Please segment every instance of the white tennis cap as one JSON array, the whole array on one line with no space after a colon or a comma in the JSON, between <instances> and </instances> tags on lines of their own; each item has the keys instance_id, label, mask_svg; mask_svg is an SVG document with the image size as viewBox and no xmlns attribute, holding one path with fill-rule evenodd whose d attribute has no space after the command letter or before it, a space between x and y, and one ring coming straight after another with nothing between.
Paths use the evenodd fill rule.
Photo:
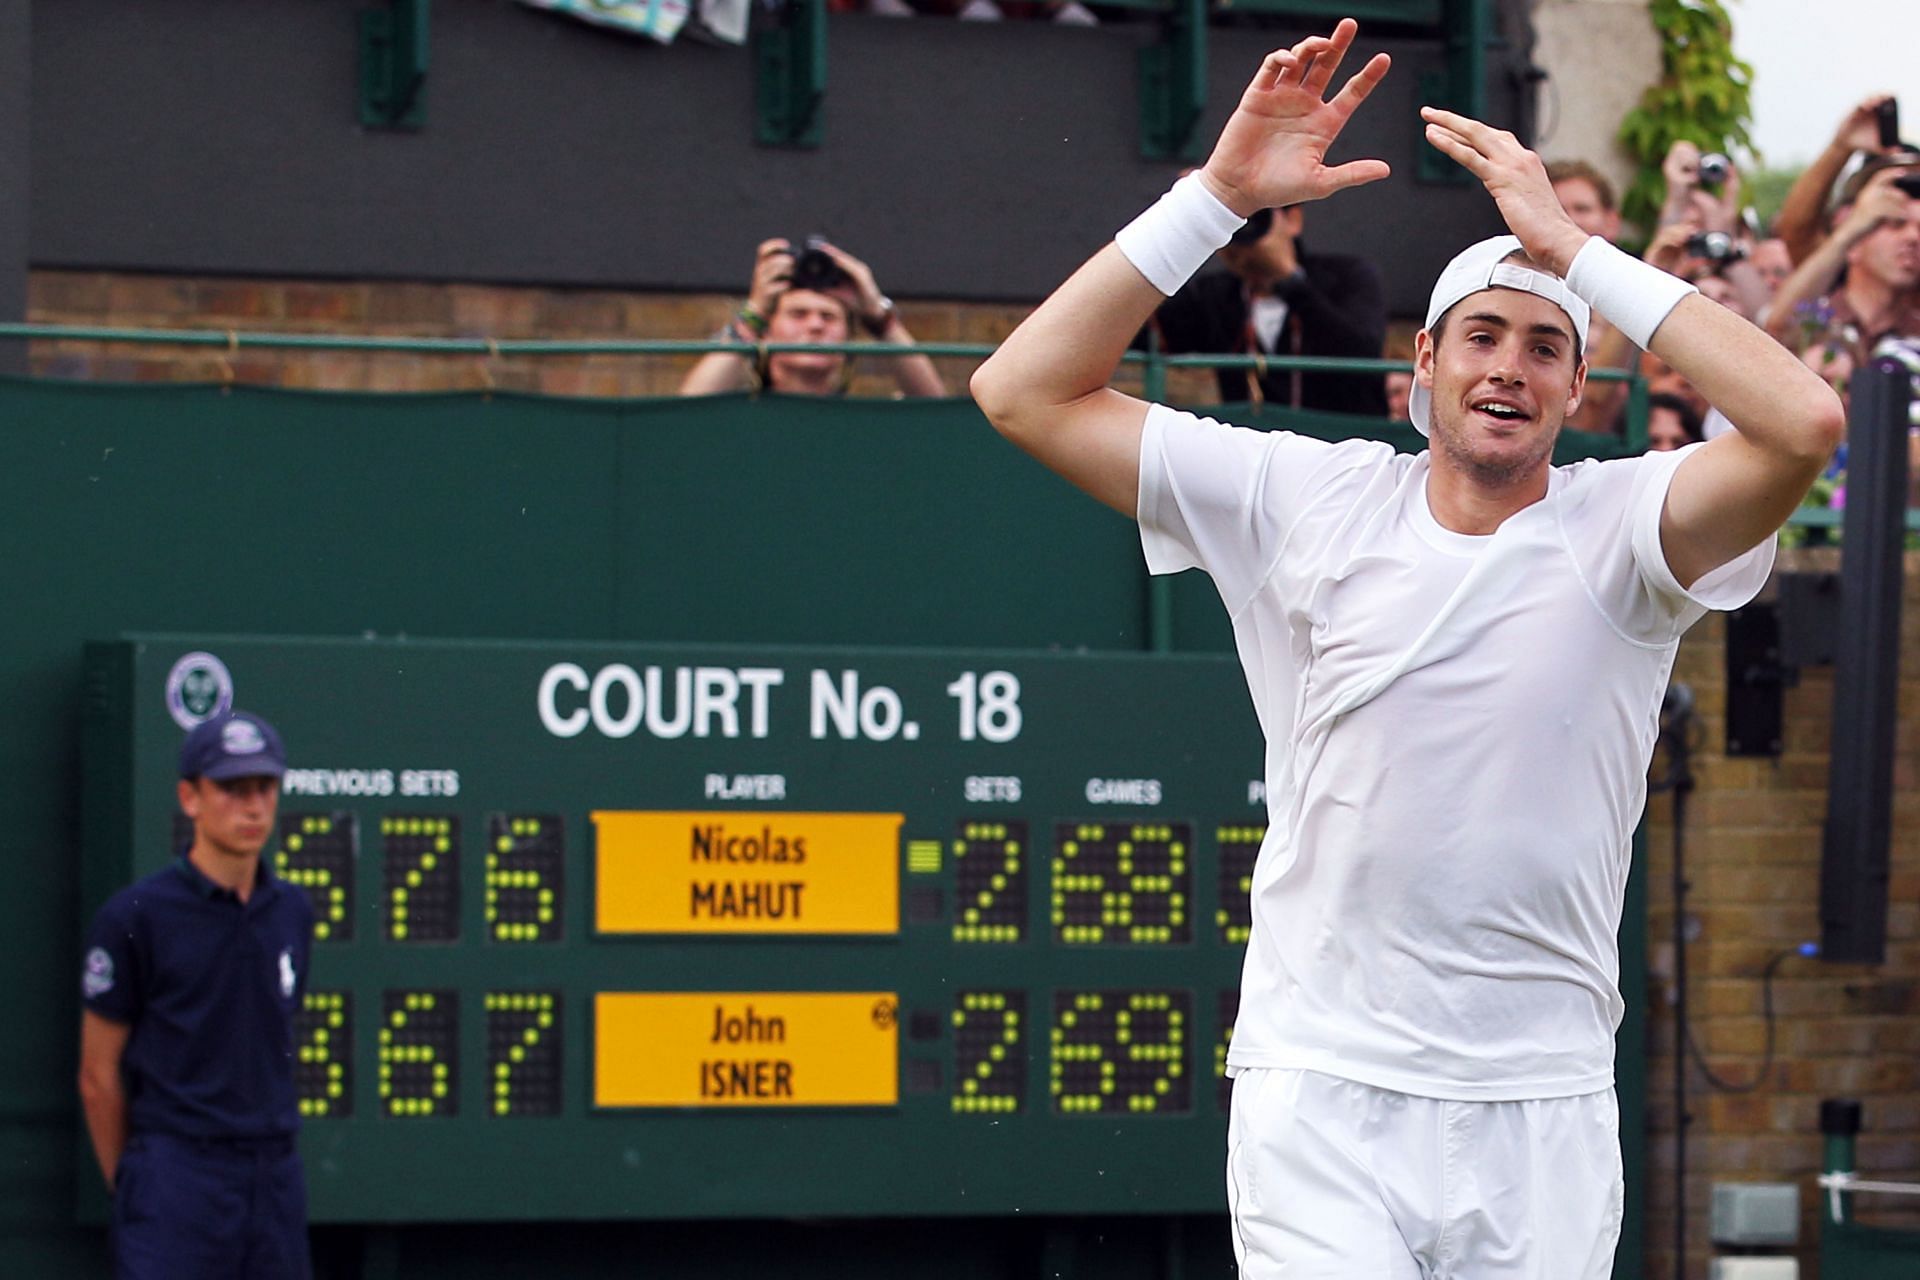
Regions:
<instances>
[{"instance_id":1,"label":"white tennis cap","mask_svg":"<svg viewBox=\"0 0 1920 1280\"><path fill-rule=\"evenodd\" d=\"M1533 293L1559 306L1574 325L1581 352L1586 349L1591 311L1588 304L1573 294L1558 276L1505 259L1523 249L1520 240L1511 234L1483 240L1458 254L1440 274L1431 296L1424 326L1429 331L1449 309L1468 296L1489 288L1502 287ZM1409 417L1423 436L1429 433L1430 393L1416 380L1410 394Z\"/></svg>"}]
</instances>

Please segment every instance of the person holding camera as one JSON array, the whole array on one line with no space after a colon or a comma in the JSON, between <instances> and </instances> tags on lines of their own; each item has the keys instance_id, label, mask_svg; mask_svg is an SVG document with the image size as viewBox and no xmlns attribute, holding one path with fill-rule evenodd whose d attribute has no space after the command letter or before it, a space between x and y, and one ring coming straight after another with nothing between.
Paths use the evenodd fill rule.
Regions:
<instances>
[{"instance_id":1,"label":"person holding camera","mask_svg":"<svg viewBox=\"0 0 1920 1280\"><path fill-rule=\"evenodd\" d=\"M1770 299L1772 288L1752 260L1752 239L1742 221L1740 172L1726 154L1701 152L1697 145L1684 139L1674 143L1662 165L1668 193L1659 220L1659 229L1677 226L1685 227L1684 254L1678 265L1658 264L1674 273L1694 281L1744 317L1758 322ZM1703 281L1721 282L1708 287Z\"/></svg>"},{"instance_id":2,"label":"person holding camera","mask_svg":"<svg viewBox=\"0 0 1920 1280\"><path fill-rule=\"evenodd\" d=\"M1852 368L1861 368L1881 341L1890 336L1920 338L1920 170L1896 155L1879 155L1865 163L1843 188L1830 233L1781 286L1769 319L1769 333L1802 356L1818 347L1830 355L1847 354Z\"/></svg>"},{"instance_id":3,"label":"person holding camera","mask_svg":"<svg viewBox=\"0 0 1920 1280\"><path fill-rule=\"evenodd\" d=\"M1825 215L1829 197L1854 156L1906 155L1908 163L1920 163L1920 153L1901 141L1897 100L1890 94L1875 94L1858 103L1841 121L1831 141L1793 183L1775 219L1775 234L1783 240L1795 266L1802 263L1819 247L1829 229Z\"/></svg>"},{"instance_id":4,"label":"person holding camera","mask_svg":"<svg viewBox=\"0 0 1920 1280\"><path fill-rule=\"evenodd\" d=\"M697 362L678 389L681 396L706 395L753 389L796 395L844 395L852 383L852 357L836 352L767 352L764 343L848 343L856 325L875 341L908 346L915 341L866 263L820 237L810 237L799 250L785 238L768 239L758 247L748 299L715 338L737 344L735 348L708 353ZM915 353L893 356L894 373L902 395L941 398L948 391L929 357Z\"/></svg>"}]
</instances>

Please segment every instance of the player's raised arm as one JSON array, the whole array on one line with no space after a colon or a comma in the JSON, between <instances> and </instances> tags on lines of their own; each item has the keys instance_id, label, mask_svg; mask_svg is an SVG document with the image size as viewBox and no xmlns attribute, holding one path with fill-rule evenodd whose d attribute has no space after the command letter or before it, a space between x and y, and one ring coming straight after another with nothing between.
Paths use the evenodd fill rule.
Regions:
<instances>
[{"instance_id":1,"label":"player's raised arm","mask_svg":"<svg viewBox=\"0 0 1920 1280\"><path fill-rule=\"evenodd\" d=\"M1569 287L1639 345L1650 349L1682 375L1738 428L1704 445L1681 463L1671 483L1661 524L1662 548L1677 581L1687 587L1770 536L1785 522L1827 462L1845 430L1844 412L1833 390L1788 350L1732 311L1700 296L1692 286L1581 232L1561 210L1538 158L1512 135L1453 113L1425 107L1426 138L1482 181L1532 259L1565 278Z\"/></svg>"},{"instance_id":2,"label":"player's raised arm","mask_svg":"<svg viewBox=\"0 0 1920 1280\"><path fill-rule=\"evenodd\" d=\"M1329 100L1325 93L1358 28L1349 18L1326 37L1313 37L1266 56L1203 168L1185 179L1074 274L1023 322L971 379L972 394L997 430L1087 493L1132 517L1136 506L1140 433L1147 406L1106 386L1132 339L1161 302L1187 280L1253 211L1323 198L1340 189L1387 177L1388 165L1376 159L1326 166L1325 154L1353 113L1389 69L1386 54L1376 55Z\"/></svg>"}]
</instances>

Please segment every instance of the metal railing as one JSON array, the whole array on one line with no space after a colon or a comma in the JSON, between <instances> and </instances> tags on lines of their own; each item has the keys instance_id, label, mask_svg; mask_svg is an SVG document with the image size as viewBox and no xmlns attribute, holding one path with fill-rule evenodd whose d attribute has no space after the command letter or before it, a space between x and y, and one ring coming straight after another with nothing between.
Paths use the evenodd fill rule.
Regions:
<instances>
[{"instance_id":1,"label":"metal railing","mask_svg":"<svg viewBox=\"0 0 1920 1280\"><path fill-rule=\"evenodd\" d=\"M175 345L238 351L246 349L315 350L399 354L549 357L603 355L636 356L689 356L719 351L780 353L806 351L831 354L886 356L918 354L936 358L986 359L998 348L994 344L921 342L912 344L788 342L743 343L711 339L536 339L464 337L391 337L201 329L161 329L21 323L0 323L0 339ZM1282 372L1292 371L1381 375L1411 370L1409 361L1388 359L1273 355L1195 354L1173 355L1155 349L1125 352L1121 364L1145 366L1148 371L1188 368L1229 368ZM1589 374L1592 381L1644 384L1644 380L1626 370L1596 369Z\"/></svg>"},{"instance_id":2,"label":"metal railing","mask_svg":"<svg viewBox=\"0 0 1920 1280\"><path fill-rule=\"evenodd\" d=\"M244 350L321 351L484 357L697 356L719 351L766 354L801 351L883 357L915 353L934 358L985 359L997 349L994 344L929 342L912 344L767 342L751 345L711 339L543 339L464 337L403 337L201 329L157 329L8 322L0 324L0 340L97 342L210 348L233 354ZM1166 354L1155 346L1123 354L1122 365L1142 367L1144 393L1151 399L1164 399L1169 370L1196 368L1252 370L1258 374L1289 371L1383 375L1412 369L1406 360L1275 355ZM1633 371L1601 368L1589 372L1589 382L1627 383L1626 441L1644 446L1649 396L1646 380ZM1838 512L1808 506L1795 513L1789 524L1824 529L1839 525ZM1920 512L1909 512L1909 528L1920 529Z\"/></svg>"}]
</instances>

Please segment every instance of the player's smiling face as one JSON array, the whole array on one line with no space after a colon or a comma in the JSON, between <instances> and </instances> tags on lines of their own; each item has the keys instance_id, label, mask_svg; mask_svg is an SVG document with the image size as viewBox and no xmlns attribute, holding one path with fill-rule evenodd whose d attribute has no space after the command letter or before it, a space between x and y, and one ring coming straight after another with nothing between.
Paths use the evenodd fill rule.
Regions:
<instances>
[{"instance_id":1,"label":"player's smiling face","mask_svg":"<svg viewBox=\"0 0 1920 1280\"><path fill-rule=\"evenodd\" d=\"M1571 320L1557 305L1531 293L1495 287L1468 296L1449 310L1435 327L1439 336L1423 330L1417 337L1416 380L1431 393L1429 428L1435 454L1484 484L1499 488L1518 482L1547 465L1564 418L1577 407L1586 372Z\"/></svg>"}]
</instances>

